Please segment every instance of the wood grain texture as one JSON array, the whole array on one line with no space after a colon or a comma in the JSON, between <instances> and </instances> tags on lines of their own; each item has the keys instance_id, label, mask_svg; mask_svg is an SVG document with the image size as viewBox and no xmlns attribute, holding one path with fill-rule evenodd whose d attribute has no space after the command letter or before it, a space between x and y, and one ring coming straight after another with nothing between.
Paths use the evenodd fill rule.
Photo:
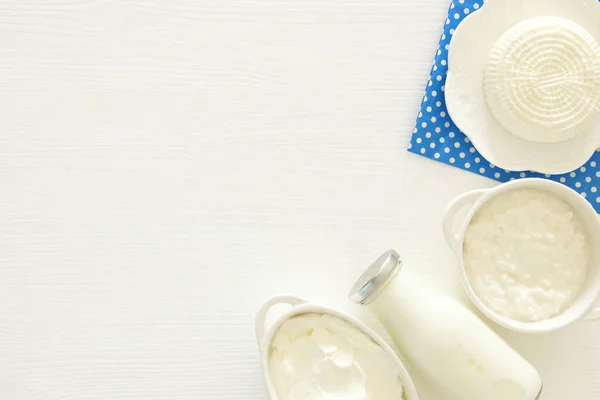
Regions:
<instances>
[{"instance_id":1,"label":"wood grain texture","mask_svg":"<svg viewBox=\"0 0 600 400\"><path fill-rule=\"evenodd\" d=\"M392 246L402 252L408 266L445 289L458 292L455 262L442 237L440 223L445 204L456 194L472 188L490 186L494 183L405 153L447 8L447 0L172 0L3 0L0 5L0 376L0 400L266 400L253 333L253 315L264 298L278 292L290 292L355 313L381 331L372 317L345 299L352 282L376 255ZM589 322L549 336L531 338L501 332L541 370L546 382L544 400L597 400L600 396L600 325ZM440 399L417 374L422 400Z\"/></svg>"}]
</instances>

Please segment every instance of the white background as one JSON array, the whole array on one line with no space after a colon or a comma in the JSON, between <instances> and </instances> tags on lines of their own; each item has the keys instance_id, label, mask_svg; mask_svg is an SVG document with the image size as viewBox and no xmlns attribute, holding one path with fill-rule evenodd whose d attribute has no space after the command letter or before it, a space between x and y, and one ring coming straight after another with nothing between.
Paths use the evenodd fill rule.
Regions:
<instances>
[{"instance_id":1,"label":"white background","mask_svg":"<svg viewBox=\"0 0 600 400\"><path fill-rule=\"evenodd\" d=\"M253 316L263 299L278 292L291 292L347 311L378 327L370 315L345 299L350 286L371 261L387 248L396 247L409 267L445 289L458 292L456 263L441 234L440 223L446 202L464 190L491 186L496 183L405 152L448 7L448 0L2 0L0 12L0 400L266 400L253 331ZM600 323L582 323L559 333L536 338L500 332L538 368L545 380L544 400L597 400L600 396ZM415 372L423 400L440 399Z\"/></svg>"}]
</instances>

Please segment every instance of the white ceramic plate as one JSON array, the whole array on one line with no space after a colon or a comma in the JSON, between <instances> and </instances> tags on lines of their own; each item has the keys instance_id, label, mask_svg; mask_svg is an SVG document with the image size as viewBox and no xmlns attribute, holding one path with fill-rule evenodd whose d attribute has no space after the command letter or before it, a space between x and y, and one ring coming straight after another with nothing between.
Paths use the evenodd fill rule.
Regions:
<instances>
[{"instance_id":1,"label":"white ceramic plate","mask_svg":"<svg viewBox=\"0 0 600 400\"><path fill-rule=\"evenodd\" d=\"M586 29L600 43L600 2L596 0L488 0L481 9L467 17L457 28L450 43L445 97L449 114L459 129L469 137L479 152L490 162L504 169L515 171L531 170L548 174L560 174L574 170L585 164L600 145L600 117L595 116L585 131L566 141L551 143L542 143L524 140L505 129L494 117L488 107L484 90L484 73L489 54L495 42L510 28L516 24L530 18L542 15L557 16L571 20Z\"/></svg>"}]
</instances>

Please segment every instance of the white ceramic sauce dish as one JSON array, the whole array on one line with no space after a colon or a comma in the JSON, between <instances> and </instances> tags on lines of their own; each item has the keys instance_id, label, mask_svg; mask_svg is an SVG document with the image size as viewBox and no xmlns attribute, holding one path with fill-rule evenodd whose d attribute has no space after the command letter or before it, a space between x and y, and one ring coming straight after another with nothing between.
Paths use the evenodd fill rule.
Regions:
<instances>
[{"instance_id":1,"label":"white ceramic sauce dish","mask_svg":"<svg viewBox=\"0 0 600 400\"><path fill-rule=\"evenodd\" d=\"M492 189L476 190L465 193L455 198L448 206L443 221L443 230L448 244L459 260L461 282L470 299L481 312L493 321L502 326L511 330L524 333L542 333L557 330L580 320L590 320L600 318L600 307L597 302L600 295L600 220L598 215L590 204L574 190L553 181L535 178L517 180L502 184ZM506 317L495 312L480 299L474 289L465 266L464 255L465 235L471 221L484 204L502 194L518 189L530 189L543 191L552 195L570 206L577 215L586 233L591 253L591 260L587 277L581 292L567 309L556 316L536 322L525 322ZM458 212L467 210L464 218L457 221Z\"/></svg>"},{"instance_id":2,"label":"white ceramic sauce dish","mask_svg":"<svg viewBox=\"0 0 600 400\"><path fill-rule=\"evenodd\" d=\"M364 324L356 319L345 313L321 306L312 304L301 298L291 295L276 295L266 301L260 308L256 316L255 324L256 336L259 347L262 367L266 389L272 400L279 400L270 372L269 361L269 348L279 329L284 323L292 318L305 314L320 314L336 317L362 332L376 344L382 348L395 366L404 390L402 400L419 400L414 384L408 372L399 358L391 347L378 335ZM277 317L271 325L267 327L267 315L277 305L288 305L292 307Z\"/></svg>"}]
</instances>

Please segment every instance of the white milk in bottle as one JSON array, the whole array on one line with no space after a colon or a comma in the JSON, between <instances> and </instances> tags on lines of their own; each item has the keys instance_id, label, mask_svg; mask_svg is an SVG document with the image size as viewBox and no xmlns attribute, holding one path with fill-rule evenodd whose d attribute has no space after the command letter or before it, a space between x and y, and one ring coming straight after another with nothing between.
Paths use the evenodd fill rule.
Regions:
<instances>
[{"instance_id":1,"label":"white milk in bottle","mask_svg":"<svg viewBox=\"0 0 600 400\"><path fill-rule=\"evenodd\" d=\"M435 382L442 395L452 400L537 400L542 390L542 379L534 368L465 306L457 300L421 282L418 277L402 269L399 255L391 249L375 261L357 282L350 294L351 301L365 305L378 317L402 353L426 376Z\"/></svg>"}]
</instances>

